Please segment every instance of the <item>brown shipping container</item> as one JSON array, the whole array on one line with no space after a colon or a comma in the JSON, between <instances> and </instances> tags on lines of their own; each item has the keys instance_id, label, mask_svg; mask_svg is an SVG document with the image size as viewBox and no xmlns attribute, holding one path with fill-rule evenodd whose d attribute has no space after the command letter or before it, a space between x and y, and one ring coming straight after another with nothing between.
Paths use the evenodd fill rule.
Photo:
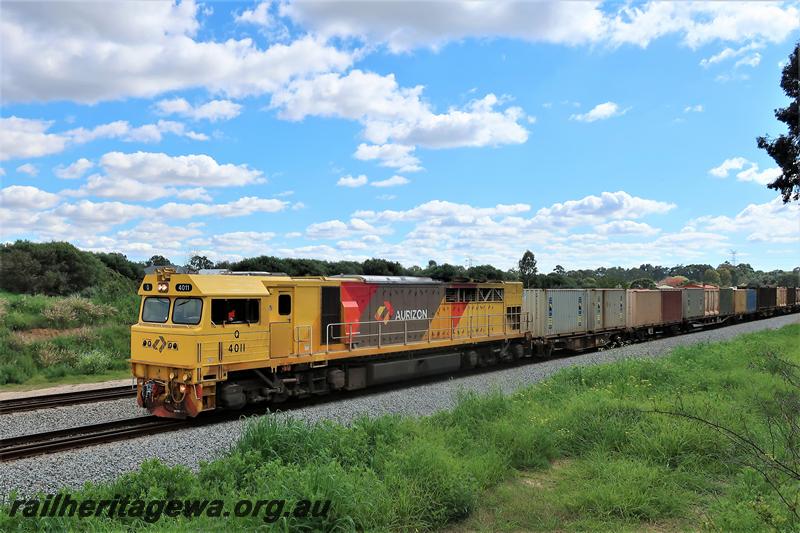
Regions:
<instances>
[{"instance_id":1,"label":"brown shipping container","mask_svg":"<svg viewBox=\"0 0 800 533\"><path fill-rule=\"evenodd\" d=\"M777 297L777 292L775 287L761 287L757 289L757 306L758 310L767 309L776 307Z\"/></svg>"},{"instance_id":2,"label":"brown shipping container","mask_svg":"<svg viewBox=\"0 0 800 533\"><path fill-rule=\"evenodd\" d=\"M714 287L715 288L704 288L704 312L705 316L716 316L720 314L720 292L718 288Z\"/></svg>"},{"instance_id":3,"label":"brown shipping container","mask_svg":"<svg viewBox=\"0 0 800 533\"><path fill-rule=\"evenodd\" d=\"M627 327L632 328L657 325L662 323L661 302L661 290L644 290L634 289L627 292L628 307L627 318Z\"/></svg>"},{"instance_id":4,"label":"brown shipping container","mask_svg":"<svg viewBox=\"0 0 800 533\"><path fill-rule=\"evenodd\" d=\"M794 306L797 302L797 289L793 288L788 288L787 291L787 306Z\"/></svg>"},{"instance_id":5,"label":"brown shipping container","mask_svg":"<svg viewBox=\"0 0 800 533\"><path fill-rule=\"evenodd\" d=\"M661 291L662 305L662 321L666 324L680 322L682 319L682 298L680 289L665 289Z\"/></svg>"},{"instance_id":6,"label":"brown shipping container","mask_svg":"<svg viewBox=\"0 0 800 533\"><path fill-rule=\"evenodd\" d=\"M740 315L741 314L745 314L747 311L747 289L736 289L734 292L734 314Z\"/></svg>"},{"instance_id":7,"label":"brown shipping container","mask_svg":"<svg viewBox=\"0 0 800 533\"><path fill-rule=\"evenodd\" d=\"M782 307L787 306L787 288L783 287L777 287L777 306Z\"/></svg>"}]
</instances>

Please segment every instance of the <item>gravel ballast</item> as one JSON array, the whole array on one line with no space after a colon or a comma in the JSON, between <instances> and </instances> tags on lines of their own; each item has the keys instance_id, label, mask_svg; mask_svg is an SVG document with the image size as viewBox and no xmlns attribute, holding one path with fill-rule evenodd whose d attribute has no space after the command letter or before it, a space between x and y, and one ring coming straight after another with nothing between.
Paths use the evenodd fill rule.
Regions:
<instances>
[{"instance_id":1,"label":"gravel ballast","mask_svg":"<svg viewBox=\"0 0 800 533\"><path fill-rule=\"evenodd\" d=\"M745 333L800 323L800 315L793 314L685 335L537 363L529 364L414 386L407 386L351 398L342 395L332 401L291 410L291 416L308 421L328 419L346 423L361 415L378 416L384 414L426 415L452 407L455 393L461 389L484 392L497 387L507 394L527 385L541 381L564 367L597 364L631 358L651 358L666 355L675 347L703 342L723 341ZM109 480L136 469L146 459L157 458L169 465L184 465L196 469L200 461L209 461L228 450L238 437L243 427L243 421L234 421L214 425L149 436L50 455L0 464L0 495L4 495L15 489L23 496L39 491L54 492L63 487L77 489L85 483ZM0 438L4 437L144 415L132 400L123 399L92 405L81 405L0 416Z\"/></svg>"}]
</instances>

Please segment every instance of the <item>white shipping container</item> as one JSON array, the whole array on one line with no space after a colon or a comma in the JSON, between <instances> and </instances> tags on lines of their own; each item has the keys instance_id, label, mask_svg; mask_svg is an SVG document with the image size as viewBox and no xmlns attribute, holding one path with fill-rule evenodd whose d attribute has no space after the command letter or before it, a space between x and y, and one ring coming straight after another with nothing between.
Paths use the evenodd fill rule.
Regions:
<instances>
[{"instance_id":1,"label":"white shipping container","mask_svg":"<svg viewBox=\"0 0 800 533\"><path fill-rule=\"evenodd\" d=\"M603 289L596 292L602 292L604 301L603 306L603 330L624 328L626 326L627 306L626 289Z\"/></svg>"}]
</instances>

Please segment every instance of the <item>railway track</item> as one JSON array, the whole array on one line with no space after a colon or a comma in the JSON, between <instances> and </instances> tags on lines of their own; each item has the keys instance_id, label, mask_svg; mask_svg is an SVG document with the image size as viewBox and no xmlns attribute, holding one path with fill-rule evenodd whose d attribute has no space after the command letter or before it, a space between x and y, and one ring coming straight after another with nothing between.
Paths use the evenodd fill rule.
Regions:
<instances>
[{"instance_id":1,"label":"railway track","mask_svg":"<svg viewBox=\"0 0 800 533\"><path fill-rule=\"evenodd\" d=\"M6 462L18 459L51 453L130 438L143 435L177 430L189 426L193 422L188 420L165 419L153 416L135 418L20 436L0 440L0 462Z\"/></svg>"},{"instance_id":2,"label":"railway track","mask_svg":"<svg viewBox=\"0 0 800 533\"><path fill-rule=\"evenodd\" d=\"M134 397L136 392L132 386L127 385L116 387L45 395L41 396L4 400L0 401L0 415L24 411L100 401L104 401Z\"/></svg>"}]
</instances>

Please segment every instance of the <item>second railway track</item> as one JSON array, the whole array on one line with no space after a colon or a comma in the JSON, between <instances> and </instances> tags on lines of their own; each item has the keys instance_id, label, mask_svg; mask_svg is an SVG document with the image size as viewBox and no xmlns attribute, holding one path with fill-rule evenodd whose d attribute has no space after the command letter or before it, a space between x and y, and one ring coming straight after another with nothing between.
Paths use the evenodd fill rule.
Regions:
<instances>
[{"instance_id":1,"label":"second railway track","mask_svg":"<svg viewBox=\"0 0 800 533\"><path fill-rule=\"evenodd\" d=\"M92 402L113 400L123 398L131 398L135 396L136 390L130 385L121 386L108 388L69 392L22 398L17 398L0 401L0 415L16 412L26 411Z\"/></svg>"},{"instance_id":2,"label":"second railway track","mask_svg":"<svg viewBox=\"0 0 800 533\"><path fill-rule=\"evenodd\" d=\"M5 462L13 460L109 442L150 434L176 430L187 426L191 423L186 420L166 419L150 416L120 420L72 428L38 433L4 439L0 439L0 462Z\"/></svg>"}]
</instances>

